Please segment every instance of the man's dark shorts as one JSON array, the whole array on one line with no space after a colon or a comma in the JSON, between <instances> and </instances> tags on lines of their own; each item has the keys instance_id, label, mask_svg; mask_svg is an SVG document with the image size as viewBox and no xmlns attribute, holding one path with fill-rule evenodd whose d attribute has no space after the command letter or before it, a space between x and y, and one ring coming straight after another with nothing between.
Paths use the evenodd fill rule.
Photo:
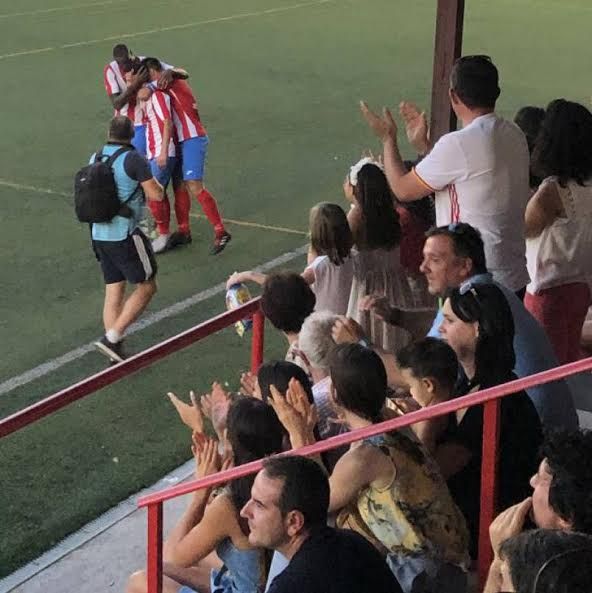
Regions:
<instances>
[{"instance_id":1,"label":"man's dark shorts","mask_svg":"<svg viewBox=\"0 0 592 593\"><path fill-rule=\"evenodd\" d=\"M137 228L132 234L122 241L93 241L94 250L102 268L105 284L110 284L125 281L134 284L145 282L155 277L157 270L156 260L149 239Z\"/></svg>"}]
</instances>

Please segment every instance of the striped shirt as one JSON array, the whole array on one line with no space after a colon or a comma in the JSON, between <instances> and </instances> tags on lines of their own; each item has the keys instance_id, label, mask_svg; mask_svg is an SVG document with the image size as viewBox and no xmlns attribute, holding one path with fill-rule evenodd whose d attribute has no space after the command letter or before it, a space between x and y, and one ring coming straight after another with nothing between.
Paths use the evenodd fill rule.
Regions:
<instances>
[{"instance_id":1,"label":"striped shirt","mask_svg":"<svg viewBox=\"0 0 592 593\"><path fill-rule=\"evenodd\" d=\"M172 120L171 107L171 101L168 94L160 90L156 89L152 93L150 97L144 104L146 119L147 159L151 160L159 156L161 152L166 120ZM176 154L172 130L168 148L168 156L173 158Z\"/></svg>"},{"instance_id":2,"label":"striped shirt","mask_svg":"<svg viewBox=\"0 0 592 593\"><path fill-rule=\"evenodd\" d=\"M176 132L177 141L182 142L191 138L207 136L207 133L201 122L198 111L196 98L187 82L179 79L175 79L170 87L167 91L171 98L173 121Z\"/></svg>"}]
</instances>

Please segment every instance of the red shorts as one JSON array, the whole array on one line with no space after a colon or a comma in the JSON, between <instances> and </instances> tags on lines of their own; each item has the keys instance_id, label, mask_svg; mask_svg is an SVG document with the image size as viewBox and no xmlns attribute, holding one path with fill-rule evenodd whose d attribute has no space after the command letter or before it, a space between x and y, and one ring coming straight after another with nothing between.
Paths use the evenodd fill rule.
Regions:
<instances>
[{"instance_id":1,"label":"red shorts","mask_svg":"<svg viewBox=\"0 0 592 593\"><path fill-rule=\"evenodd\" d=\"M539 322L545 330L553 346L560 363L563 364L577 360L581 357L580 341L582 329L591 300L590 289L588 283L571 283L542 290L533 295L527 291L524 300L524 304L527 309Z\"/></svg>"}]
</instances>

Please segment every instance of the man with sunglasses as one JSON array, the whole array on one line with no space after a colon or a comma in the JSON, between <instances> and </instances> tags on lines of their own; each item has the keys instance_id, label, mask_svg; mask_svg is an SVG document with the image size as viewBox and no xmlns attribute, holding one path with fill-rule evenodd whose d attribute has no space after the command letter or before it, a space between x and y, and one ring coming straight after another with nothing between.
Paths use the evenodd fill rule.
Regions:
<instances>
[{"instance_id":1,"label":"man with sunglasses","mask_svg":"<svg viewBox=\"0 0 592 593\"><path fill-rule=\"evenodd\" d=\"M497 116L494 112L496 101L500 93L497 69L488 56L466 56L457 60L451 72L449 94L451 106L463 127L441 137L430 150L426 127L424 125L425 144L429 152L410 173L405 167L398 148L397 125L389 110L385 109L382 117L371 111L365 103L361 104L362 113L370 126L383 142L385 171L392 191L401 202L414 201L435 192L436 221L439 226L461 221L469 223L480 229L483 237L488 264L494 279L515 292L522 298L529 279L526 267L524 216L529 196L529 153L525 136L516 125Z\"/></svg>"},{"instance_id":2,"label":"man with sunglasses","mask_svg":"<svg viewBox=\"0 0 592 593\"><path fill-rule=\"evenodd\" d=\"M524 307L513 291L495 281L487 268L483 241L478 230L466 223L454 223L450 225L435 228L428 232L423 251L423 260L420 269L426 278L429 292L433 295L443 297L449 289L459 287L461 292L469 290L476 284L493 283L503 292L512 312L515 328L514 347L516 358L515 374L520 378L557 367L558 362L548 338L543 329ZM578 427L578 419L570 390L564 379L531 388L527 390L538 412L544 427L574 429ZM362 306L380 316L387 321L408 331L417 338L423 337L418 332L430 311L404 310L387 306L382 298L373 296L366 299ZM443 315L439 310L427 336L439 338ZM387 361L392 355L385 352L383 359L395 376L397 368Z\"/></svg>"}]
</instances>

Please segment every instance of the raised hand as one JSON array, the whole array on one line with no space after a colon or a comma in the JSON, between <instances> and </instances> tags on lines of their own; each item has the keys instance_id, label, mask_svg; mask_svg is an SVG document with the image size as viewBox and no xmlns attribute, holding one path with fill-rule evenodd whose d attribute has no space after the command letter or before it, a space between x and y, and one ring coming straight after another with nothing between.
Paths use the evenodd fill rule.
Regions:
<instances>
[{"instance_id":1,"label":"raised hand","mask_svg":"<svg viewBox=\"0 0 592 593\"><path fill-rule=\"evenodd\" d=\"M406 134L409 142L417 151L421 155L427 154L429 147L429 127L425 112L420 112L416 104L408 101L402 101L399 106L399 112L405 124Z\"/></svg>"},{"instance_id":2,"label":"raised hand","mask_svg":"<svg viewBox=\"0 0 592 593\"><path fill-rule=\"evenodd\" d=\"M270 397L268 401L276 413L280 421L289 434L291 443L294 448L307 444L313 441L312 435L309 426L313 412L307 413L303 413L285 397L279 392L275 386L270 385ZM292 400L295 405L300 396L293 393ZM300 410L304 409L298 404Z\"/></svg>"},{"instance_id":3,"label":"raised hand","mask_svg":"<svg viewBox=\"0 0 592 593\"><path fill-rule=\"evenodd\" d=\"M235 271L228 279L226 283L226 289L228 290L232 285L239 284L243 283L249 280L250 276L249 271L239 272Z\"/></svg>"},{"instance_id":4,"label":"raised hand","mask_svg":"<svg viewBox=\"0 0 592 593\"><path fill-rule=\"evenodd\" d=\"M489 527L489 532L492 548L496 557L499 557L499 549L502 543L507 539L521 532L527 517L532 507L532 498L528 497L522 502L510 507L498 515Z\"/></svg>"},{"instance_id":5,"label":"raised hand","mask_svg":"<svg viewBox=\"0 0 592 593\"><path fill-rule=\"evenodd\" d=\"M214 429L216 433L220 438L226 426L226 420L231 401L230 395L225 391L219 382L214 382L211 389L211 393L203 395L200 400L204 413L211 421Z\"/></svg>"},{"instance_id":6,"label":"raised hand","mask_svg":"<svg viewBox=\"0 0 592 593\"><path fill-rule=\"evenodd\" d=\"M196 463L196 478L200 478L217 473L221 468L221 461L218 449L218 441L214 439L206 437L200 433L194 432L192 436L192 450Z\"/></svg>"},{"instance_id":7,"label":"raised hand","mask_svg":"<svg viewBox=\"0 0 592 593\"><path fill-rule=\"evenodd\" d=\"M249 371L248 371L241 374L240 379L241 389L241 393L260 400L262 399L262 395L259 387L257 375L256 375Z\"/></svg>"},{"instance_id":8,"label":"raised hand","mask_svg":"<svg viewBox=\"0 0 592 593\"><path fill-rule=\"evenodd\" d=\"M193 431L204 433L204 428L203 415L194 392L190 390L189 395L191 404L188 404L179 399L173 392L168 392L167 395L172 403L175 407L183 423L189 427Z\"/></svg>"},{"instance_id":9,"label":"raised hand","mask_svg":"<svg viewBox=\"0 0 592 593\"><path fill-rule=\"evenodd\" d=\"M365 338L365 333L362 327L354 320L341 315L335 322L332 329L332 338L337 344L352 343L356 343Z\"/></svg>"},{"instance_id":10,"label":"raised hand","mask_svg":"<svg viewBox=\"0 0 592 593\"><path fill-rule=\"evenodd\" d=\"M170 87L173 81L174 76L173 75L173 70L167 69L162 72L157 82L158 89L166 90Z\"/></svg>"},{"instance_id":11,"label":"raised hand","mask_svg":"<svg viewBox=\"0 0 592 593\"><path fill-rule=\"evenodd\" d=\"M370 109L365 101L360 101L360 109L362 114L369 126L374 132L376 136L384 142L389 139L396 140L398 130L397 125L389 109L384 106L382 116L380 116Z\"/></svg>"},{"instance_id":12,"label":"raised hand","mask_svg":"<svg viewBox=\"0 0 592 593\"><path fill-rule=\"evenodd\" d=\"M316 406L309 401L307 394L300 382L293 377L289 382L286 394L286 398L289 404L301 415L305 422L307 432L312 433L318 421Z\"/></svg>"}]
</instances>

